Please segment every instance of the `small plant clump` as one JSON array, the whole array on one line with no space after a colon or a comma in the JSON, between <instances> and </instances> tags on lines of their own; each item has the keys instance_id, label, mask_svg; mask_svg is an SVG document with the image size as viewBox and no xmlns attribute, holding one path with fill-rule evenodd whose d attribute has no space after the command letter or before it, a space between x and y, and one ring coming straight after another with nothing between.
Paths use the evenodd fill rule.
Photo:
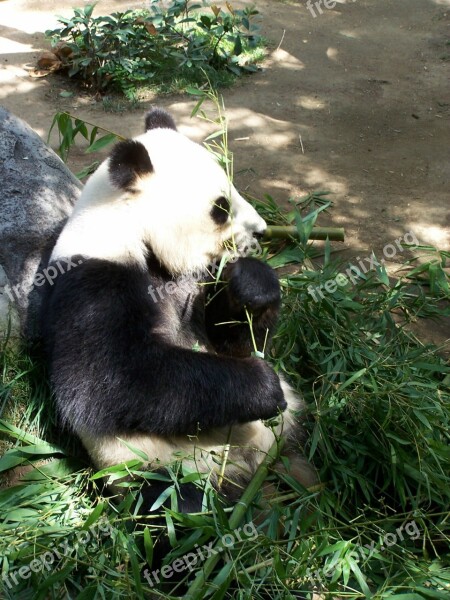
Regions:
<instances>
[{"instance_id":1,"label":"small plant clump","mask_svg":"<svg viewBox=\"0 0 450 600\"><path fill-rule=\"evenodd\" d=\"M257 70L256 63L265 57L264 41L259 34L259 27L254 21L259 12L252 5L237 10L227 1L225 10L214 5L207 6L187 0L173 0L162 8L160 0L152 0L149 10L128 10L94 18L93 13L95 4L89 4L82 8L76 8L71 18L58 17L62 27L46 31L58 60L58 67L94 91L103 92L114 90L121 92L131 101L136 99L138 88L152 87L163 93L184 90L187 86L208 81L214 86L229 85L240 75Z\"/></svg>"}]
</instances>

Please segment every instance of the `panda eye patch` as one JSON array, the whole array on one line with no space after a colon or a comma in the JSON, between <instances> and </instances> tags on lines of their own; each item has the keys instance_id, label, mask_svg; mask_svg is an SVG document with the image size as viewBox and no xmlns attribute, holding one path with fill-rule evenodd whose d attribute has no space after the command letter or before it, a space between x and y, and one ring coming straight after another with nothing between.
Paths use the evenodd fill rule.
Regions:
<instances>
[{"instance_id":1,"label":"panda eye patch","mask_svg":"<svg viewBox=\"0 0 450 600\"><path fill-rule=\"evenodd\" d=\"M217 225L224 225L227 221L229 217L231 205L228 199L224 197L219 197L214 203L210 213L213 220Z\"/></svg>"}]
</instances>

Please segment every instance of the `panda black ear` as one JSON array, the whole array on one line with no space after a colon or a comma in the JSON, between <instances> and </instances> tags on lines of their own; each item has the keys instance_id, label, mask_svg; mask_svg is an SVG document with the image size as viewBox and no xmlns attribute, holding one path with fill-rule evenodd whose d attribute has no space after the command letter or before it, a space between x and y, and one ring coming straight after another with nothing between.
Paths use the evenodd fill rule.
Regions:
<instances>
[{"instance_id":1,"label":"panda black ear","mask_svg":"<svg viewBox=\"0 0 450 600\"><path fill-rule=\"evenodd\" d=\"M153 167L149 155L146 148L141 142L134 140L127 140L117 143L111 152L108 168L111 181L117 188L132 191L134 183L138 177L153 172Z\"/></svg>"},{"instance_id":2,"label":"panda black ear","mask_svg":"<svg viewBox=\"0 0 450 600\"><path fill-rule=\"evenodd\" d=\"M171 115L164 110L160 108L154 107L146 114L145 119L145 132L152 129L163 128L177 130L175 123Z\"/></svg>"}]
</instances>

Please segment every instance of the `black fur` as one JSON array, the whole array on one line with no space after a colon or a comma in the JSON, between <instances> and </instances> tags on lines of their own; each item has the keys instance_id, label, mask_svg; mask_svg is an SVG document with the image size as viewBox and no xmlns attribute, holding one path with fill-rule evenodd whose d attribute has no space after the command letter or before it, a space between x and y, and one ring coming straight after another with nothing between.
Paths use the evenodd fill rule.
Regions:
<instances>
[{"instance_id":1,"label":"black fur","mask_svg":"<svg viewBox=\"0 0 450 600\"><path fill-rule=\"evenodd\" d=\"M268 345L277 323L281 303L280 288L277 276L271 268L266 264L253 258L239 258L235 263L228 264L222 275L222 282L210 292L210 298L206 307L206 324L212 343L217 351L230 356L239 357L249 356L254 349L252 343L245 308L252 316L252 329L258 351L268 350ZM216 325L224 322L223 315L227 314L228 318L226 324Z\"/></svg>"},{"instance_id":2,"label":"black fur","mask_svg":"<svg viewBox=\"0 0 450 600\"><path fill-rule=\"evenodd\" d=\"M201 512L203 501L203 490L199 487L192 483L187 483L181 484L179 483L176 491L178 510L184 513L192 513ZM150 514L150 509L163 492L170 486L170 483L164 481L152 480L150 484L144 483L140 490L143 501L139 510L140 514L145 515ZM171 509L171 500L169 496L162 505L165 507Z\"/></svg>"},{"instance_id":3,"label":"black fur","mask_svg":"<svg viewBox=\"0 0 450 600\"><path fill-rule=\"evenodd\" d=\"M286 408L278 377L267 363L257 358L243 357L242 347L250 335L241 328L230 331L232 341L226 345L215 323L232 320L242 302L261 315L253 322L259 344L268 328L273 328L279 303L279 285L270 268L252 259L241 258L226 271L230 289L205 313L204 286L192 286L199 291L166 295L156 303L149 294L149 285L154 289L171 278L161 267L158 271L116 264L103 260L90 259L58 277L51 289L44 316L44 334L50 355L51 377L60 416L71 428L93 434L121 434L129 432L146 432L164 435L185 434L236 423L269 418ZM172 341L173 335L184 331L194 331L211 352L198 352L189 347L181 347ZM176 316L164 325L170 302ZM227 355L216 355L214 349Z\"/></svg>"},{"instance_id":4,"label":"black fur","mask_svg":"<svg viewBox=\"0 0 450 600\"><path fill-rule=\"evenodd\" d=\"M176 124L170 114L164 110L160 108L155 107L148 112L145 117L145 131L152 129L163 128L177 130Z\"/></svg>"},{"instance_id":5,"label":"black fur","mask_svg":"<svg viewBox=\"0 0 450 600\"><path fill-rule=\"evenodd\" d=\"M230 202L226 197L221 197L216 200L212 208L210 213L213 220L217 225L223 225L227 222L230 215Z\"/></svg>"},{"instance_id":6,"label":"black fur","mask_svg":"<svg viewBox=\"0 0 450 600\"><path fill-rule=\"evenodd\" d=\"M112 183L118 188L133 192L133 185L137 177L153 172L153 167L148 152L143 144L135 140L127 140L117 143L111 154L108 169Z\"/></svg>"}]
</instances>

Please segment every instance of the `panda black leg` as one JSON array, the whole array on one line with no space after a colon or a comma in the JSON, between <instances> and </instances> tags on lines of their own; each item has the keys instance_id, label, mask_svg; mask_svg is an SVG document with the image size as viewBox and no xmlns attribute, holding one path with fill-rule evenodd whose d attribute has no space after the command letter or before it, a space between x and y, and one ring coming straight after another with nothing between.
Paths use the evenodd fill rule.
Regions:
<instances>
[{"instance_id":1,"label":"panda black leg","mask_svg":"<svg viewBox=\"0 0 450 600\"><path fill-rule=\"evenodd\" d=\"M203 491L199 487L191 483L178 484L177 497L178 511L181 513L189 513L202 512ZM163 481L152 481L152 484L144 484L140 492L143 498L143 501L139 511L142 515L148 515L152 506L161 495L168 487L168 483ZM170 507L170 497L165 500L162 507Z\"/></svg>"},{"instance_id":2,"label":"panda black leg","mask_svg":"<svg viewBox=\"0 0 450 600\"><path fill-rule=\"evenodd\" d=\"M185 575L172 573L170 580L164 581L161 577L161 569L168 554L173 550L167 534L165 518L162 516L156 520L152 520L152 524L161 527L161 534L153 542L153 553L152 564L143 567L141 571L142 582L147 581L153 586L159 580L158 589L163 590L167 587L171 589L176 586L178 590L182 590L181 581ZM188 513L201 512L203 497L203 491L198 487L191 483L180 484L177 493L178 512L182 513ZM168 482L160 481L152 481L151 485L145 482L140 491L143 501L139 510L139 514L144 515L148 515L153 504L168 487ZM164 507L170 507L171 501L169 496L162 505ZM145 551L142 544L142 552L145 556ZM157 578L151 576L156 573Z\"/></svg>"}]
</instances>

